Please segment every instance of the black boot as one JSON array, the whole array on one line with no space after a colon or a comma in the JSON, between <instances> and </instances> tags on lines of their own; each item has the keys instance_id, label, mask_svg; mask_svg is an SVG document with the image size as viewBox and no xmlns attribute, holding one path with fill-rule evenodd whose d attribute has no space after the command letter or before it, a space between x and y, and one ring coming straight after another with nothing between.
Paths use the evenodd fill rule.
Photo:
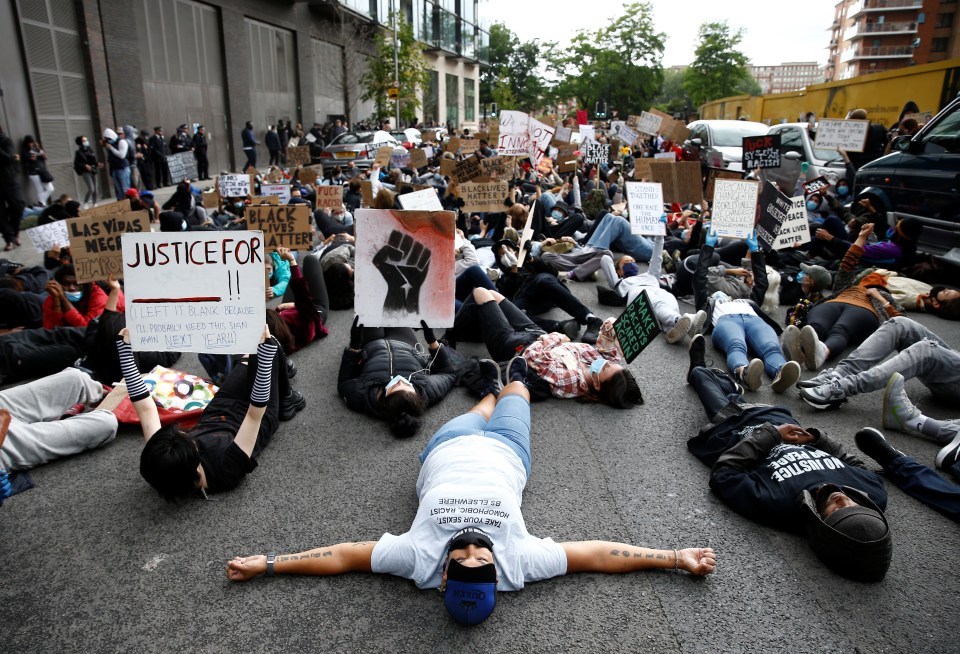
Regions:
<instances>
[{"instance_id":1,"label":"black boot","mask_svg":"<svg viewBox=\"0 0 960 654\"><path fill-rule=\"evenodd\" d=\"M306 400L300 392L291 388L289 394L281 400L279 410L279 420L284 421L291 420L294 416L306 406Z\"/></svg>"},{"instance_id":2,"label":"black boot","mask_svg":"<svg viewBox=\"0 0 960 654\"><path fill-rule=\"evenodd\" d=\"M705 354L705 340L702 334L697 334L691 339L688 350L689 356L689 365L687 378L688 384L690 379L691 374L696 367L706 367Z\"/></svg>"}]
</instances>

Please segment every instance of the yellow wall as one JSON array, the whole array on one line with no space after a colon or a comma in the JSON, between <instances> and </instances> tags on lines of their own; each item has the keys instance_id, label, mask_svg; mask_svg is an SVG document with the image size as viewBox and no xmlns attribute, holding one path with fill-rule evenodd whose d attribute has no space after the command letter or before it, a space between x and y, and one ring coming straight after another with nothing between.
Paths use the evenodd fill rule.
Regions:
<instances>
[{"instance_id":1,"label":"yellow wall","mask_svg":"<svg viewBox=\"0 0 960 654\"><path fill-rule=\"evenodd\" d=\"M905 103L912 99L919 107L920 111L935 114L940 110L945 77L960 66L960 58L937 63L906 68L835 82L813 85L801 91L760 96L736 96L713 101L702 106L700 112L701 119L736 119L742 116L749 120L774 124L785 122L798 122L803 114L811 110L819 118L843 118L851 109L864 108L872 121L891 126L897 121ZM947 103L954 98L948 96Z\"/></svg>"}]
</instances>

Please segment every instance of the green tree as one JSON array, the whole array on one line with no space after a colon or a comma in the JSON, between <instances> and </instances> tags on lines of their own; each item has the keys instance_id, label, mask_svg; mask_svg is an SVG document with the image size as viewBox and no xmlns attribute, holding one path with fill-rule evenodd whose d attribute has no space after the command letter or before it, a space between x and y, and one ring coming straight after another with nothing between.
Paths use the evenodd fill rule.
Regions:
<instances>
[{"instance_id":1,"label":"green tree","mask_svg":"<svg viewBox=\"0 0 960 654\"><path fill-rule=\"evenodd\" d=\"M555 43L546 44L544 58L547 69L557 81L547 90L546 97L553 101L575 98L579 106L593 112L596 102L605 98L609 110L618 110L621 117L647 109L661 87L663 78L662 59L666 35L656 31L650 2L635 2L623 6L623 12L607 26L594 32L580 31L573 38L570 46L562 49Z\"/></svg>"},{"instance_id":2,"label":"green tree","mask_svg":"<svg viewBox=\"0 0 960 654\"><path fill-rule=\"evenodd\" d=\"M492 23L489 32L489 43L487 55L488 65L482 68L479 81L479 102L484 105L496 100L494 96L494 89L508 78L509 60L511 52L519 43L515 34L502 23Z\"/></svg>"},{"instance_id":3,"label":"green tree","mask_svg":"<svg viewBox=\"0 0 960 654\"><path fill-rule=\"evenodd\" d=\"M377 55L370 59L369 65L361 78L363 93L361 97L365 101L374 100L376 109L376 119L381 120L395 117L397 102L399 102L401 121L414 122L416 118L416 111L421 106L419 96L429 83L429 66L424 53L424 47L415 37L412 25L399 19L397 34L399 44L398 57L399 75L395 77L394 63L393 30L382 30L377 39ZM395 78L399 83L399 97L398 101L388 100L388 90Z\"/></svg>"},{"instance_id":4,"label":"green tree","mask_svg":"<svg viewBox=\"0 0 960 654\"><path fill-rule=\"evenodd\" d=\"M736 48L742 40L743 30L739 29L734 32L725 21L702 24L699 29L699 43L695 51L695 60L686 70L684 78L684 87L696 107L706 102L735 94L747 80L752 79L747 68L747 57Z\"/></svg>"},{"instance_id":5,"label":"green tree","mask_svg":"<svg viewBox=\"0 0 960 654\"><path fill-rule=\"evenodd\" d=\"M501 23L495 23L491 26L488 57L489 64L481 73L479 88L481 105L497 102L502 108L532 111L540 106L544 88L538 71L541 49L540 41L521 42L511 30Z\"/></svg>"},{"instance_id":6,"label":"green tree","mask_svg":"<svg viewBox=\"0 0 960 654\"><path fill-rule=\"evenodd\" d=\"M669 69L664 71L663 76L663 81L659 92L655 98L653 103L655 107L666 113L673 114L682 113L686 110L689 99L683 85L684 77L684 70Z\"/></svg>"}]
</instances>

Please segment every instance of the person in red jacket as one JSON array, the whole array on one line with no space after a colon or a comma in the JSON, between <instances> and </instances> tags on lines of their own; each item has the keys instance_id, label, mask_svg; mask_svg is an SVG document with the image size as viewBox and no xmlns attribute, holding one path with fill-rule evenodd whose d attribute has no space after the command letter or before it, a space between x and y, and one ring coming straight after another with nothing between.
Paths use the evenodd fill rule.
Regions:
<instances>
[{"instance_id":1,"label":"person in red jacket","mask_svg":"<svg viewBox=\"0 0 960 654\"><path fill-rule=\"evenodd\" d=\"M107 302L107 294L95 283L78 284L75 269L71 263L59 267L50 281L45 285L48 296L43 305L43 327L49 329L61 326L86 327L90 321L99 317L103 312ZM121 290L118 304L117 311L124 312L124 298Z\"/></svg>"}]
</instances>

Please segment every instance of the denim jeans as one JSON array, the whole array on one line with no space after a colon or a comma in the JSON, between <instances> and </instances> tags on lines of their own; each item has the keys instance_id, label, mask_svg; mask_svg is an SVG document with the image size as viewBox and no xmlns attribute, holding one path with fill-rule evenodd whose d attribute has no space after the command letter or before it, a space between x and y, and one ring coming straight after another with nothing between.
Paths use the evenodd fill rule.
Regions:
<instances>
[{"instance_id":1,"label":"denim jeans","mask_svg":"<svg viewBox=\"0 0 960 654\"><path fill-rule=\"evenodd\" d=\"M960 486L947 481L930 468L919 463L910 456L902 456L893 460L885 469L885 473L892 482L907 494L955 521L960 520ZM955 469L960 466L955 465L951 472L957 478L960 470Z\"/></svg>"},{"instance_id":2,"label":"denim jeans","mask_svg":"<svg viewBox=\"0 0 960 654\"><path fill-rule=\"evenodd\" d=\"M127 189L130 188L130 170L128 166L120 169L115 169L111 171L111 176L113 180L116 198L118 201L124 199Z\"/></svg>"},{"instance_id":3,"label":"denim jeans","mask_svg":"<svg viewBox=\"0 0 960 654\"><path fill-rule=\"evenodd\" d=\"M727 366L731 372L749 363L748 348L757 354L763 361L765 370L772 379L786 362L775 331L757 315L734 314L721 317L714 329L712 339L715 346L727 354Z\"/></svg>"},{"instance_id":4,"label":"denim jeans","mask_svg":"<svg viewBox=\"0 0 960 654\"><path fill-rule=\"evenodd\" d=\"M842 375L841 386L847 394L851 395L883 389L893 372L898 372L908 379L916 377L929 388L934 395L947 402L960 402L960 353L953 350L934 333L922 325L906 317L896 317L885 322L845 359L838 363L835 370ZM895 351L895 356L886 358Z\"/></svg>"},{"instance_id":5,"label":"denim jeans","mask_svg":"<svg viewBox=\"0 0 960 654\"><path fill-rule=\"evenodd\" d=\"M518 395L508 395L499 399L489 421L485 420L480 414L471 412L459 416L445 423L432 437L419 457L421 465L438 445L461 436L477 435L494 439L507 445L517 454L523 464L528 478L531 470L530 431L530 405L526 399Z\"/></svg>"},{"instance_id":6,"label":"denim jeans","mask_svg":"<svg viewBox=\"0 0 960 654\"><path fill-rule=\"evenodd\" d=\"M595 248L621 251L634 257L637 261L645 262L650 260L653 248L652 241L640 235L632 234L629 222L622 217L608 213L600 220L587 244Z\"/></svg>"}]
</instances>

